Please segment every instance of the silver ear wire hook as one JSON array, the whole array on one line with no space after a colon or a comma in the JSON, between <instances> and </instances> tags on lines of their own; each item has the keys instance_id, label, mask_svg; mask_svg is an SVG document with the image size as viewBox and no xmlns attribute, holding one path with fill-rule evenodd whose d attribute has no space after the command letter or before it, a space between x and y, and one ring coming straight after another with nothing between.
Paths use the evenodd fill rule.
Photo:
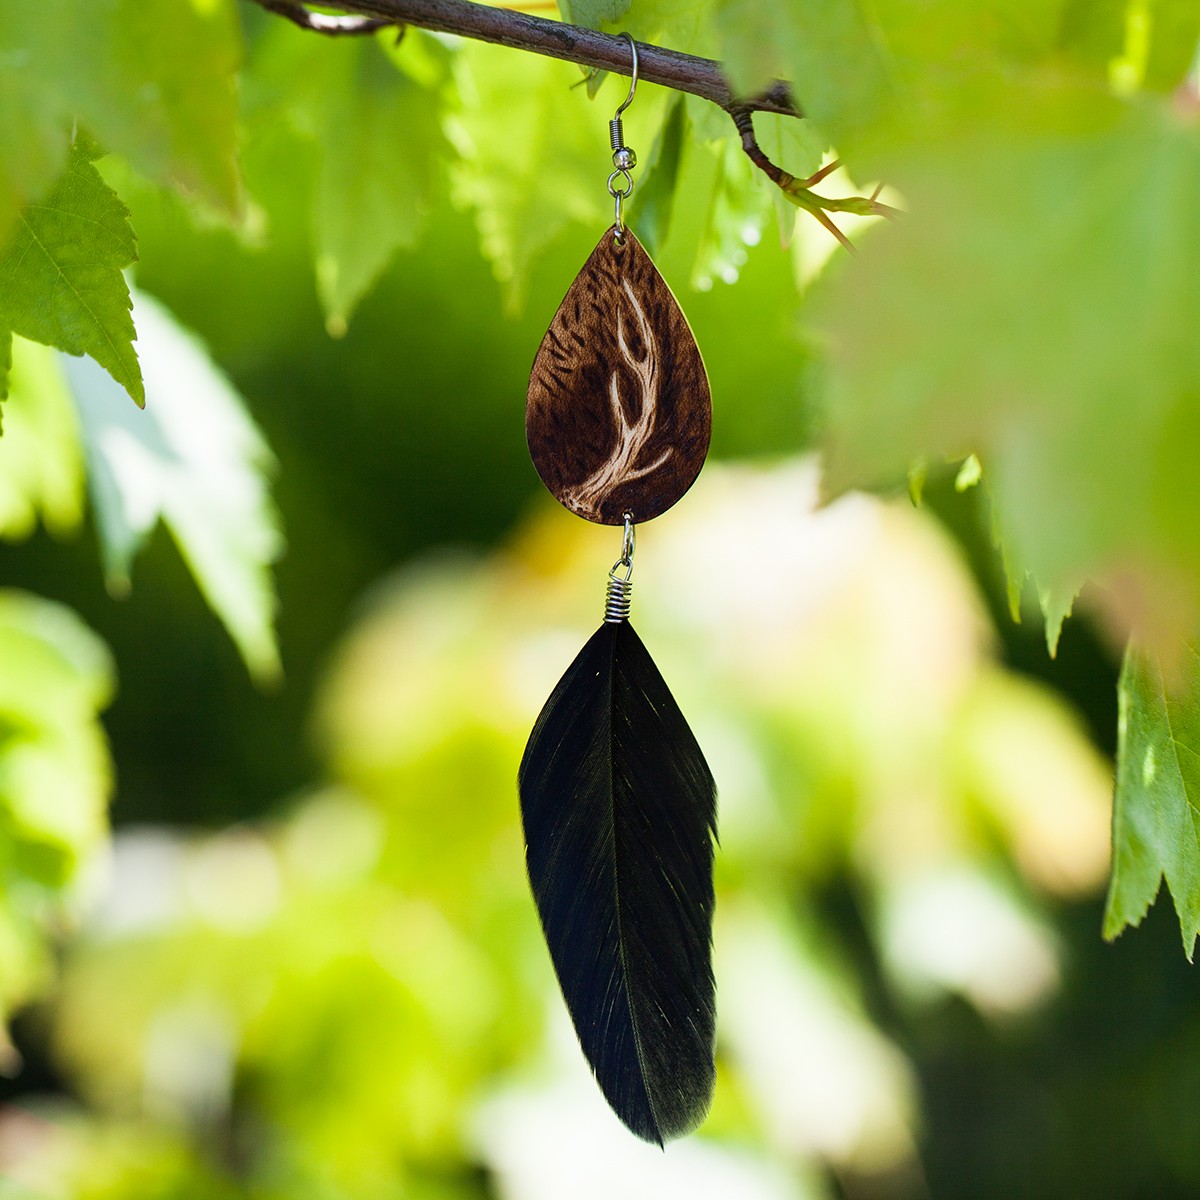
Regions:
<instances>
[{"instance_id":1,"label":"silver ear wire hook","mask_svg":"<svg viewBox=\"0 0 1200 1200\"><path fill-rule=\"evenodd\" d=\"M615 234L618 244L623 240L624 227L622 213L623 202L632 192L634 182L629 172L636 165L636 153L624 144L622 114L634 100L639 76L639 60L636 40L627 32L617 35L628 41L632 56L631 80L628 95L618 108L610 122L610 140L614 170L608 179L608 189L615 202ZM619 177L622 182L620 186L615 186L615 182Z\"/></svg>"},{"instance_id":2,"label":"silver ear wire hook","mask_svg":"<svg viewBox=\"0 0 1200 1200\"><path fill-rule=\"evenodd\" d=\"M634 99L639 78L639 59L636 40L627 32L623 32L617 36L624 38L630 46L632 58L632 68L629 92L623 103L618 107L614 116L614 120L618 120Z\"/></svg>"}]
</instances>

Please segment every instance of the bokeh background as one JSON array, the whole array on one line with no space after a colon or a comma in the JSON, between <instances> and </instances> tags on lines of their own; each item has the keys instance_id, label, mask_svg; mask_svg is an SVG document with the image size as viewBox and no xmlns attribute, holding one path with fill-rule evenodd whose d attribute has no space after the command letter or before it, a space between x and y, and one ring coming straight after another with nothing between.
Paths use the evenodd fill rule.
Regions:
<instances>
[{"instance_id":1,"label":"bokeh background","mask_svg":"<svg viewBox=\"0 0 1200 1200\"><path fill-rule=\"evenodd\" d=\"M282 119L270 86L249 94L244 160L252 218L233 231L143 182L116 158L100 164L134 213L143 305L196 334L257 428L286 547L276 566L281 675L248 636L239 656L167 529L157 525L120 589L78 485L42 480L33 507L6 501L0 562L2 861L13 884L0 898L0 987L11 1021L0 1047L0 1195L6 1200L599 1198L1192 1197L1200 1193L1200 996L1167 905L1111 946L1100 939L1116 717L1116 650L1088 622L1086 598L1050 657L1033 596L1014 623L984 491L957 463L931 467L921 500L821 495L819 379L804 310L832 244L807 224L784 246L770 196L728 144L687 139L670 227L644 201L659 263L690 318L712 378L715 412L712 460L682 504L639 533L634 619L707 752L721 791L716 958L720 1023L716 1104L700 1134L661 1153L634 1141L607 1110L573 1042L526 888L514 779L525 736L553 684L598 621L614 531L582 526L544 495L523 447L527 367L559 299L604 227L605 89L590 107L569 67L550 65L596 146L593 195L571 180L529 181L528 219L561 205L571 218L514 281L485 260L461 180L437 179L420 239L395 259L345 328L322 311L312 272L312 222L321 151L302 121ZM4 437L71 440L71 406L23 408L6 405ZM311 53L302 33L251 17L251 49L288 67ZM21 797L54 794L54 815L20 811ZM646 127L663 108L646 88Z\"/></svg>"}]
</instances>

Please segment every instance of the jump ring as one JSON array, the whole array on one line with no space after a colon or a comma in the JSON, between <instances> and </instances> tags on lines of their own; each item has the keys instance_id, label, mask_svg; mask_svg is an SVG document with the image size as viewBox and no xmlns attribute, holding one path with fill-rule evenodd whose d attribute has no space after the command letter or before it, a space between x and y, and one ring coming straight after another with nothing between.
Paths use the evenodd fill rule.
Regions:
<instances>
[{"instance_id":1,"label":"jump ring","mask_svg":"<svg viewBox=\"0 0 1200 1200\"><path fill-rule=\"evenodd\" d=\"M633 190L634 182L628 171L624 169L619 169L612 172L608 178L608 189L612 197L627 198ZM620 176L623 180L624 186L620 188L614 187L614 181Z\"/></svg>"}]
</instances>

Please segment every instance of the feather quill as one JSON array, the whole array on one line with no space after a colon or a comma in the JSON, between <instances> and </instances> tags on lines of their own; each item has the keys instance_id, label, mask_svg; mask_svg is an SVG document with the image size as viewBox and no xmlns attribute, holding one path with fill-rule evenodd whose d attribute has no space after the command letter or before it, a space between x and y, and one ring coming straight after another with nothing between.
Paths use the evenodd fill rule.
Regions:
<instances>
[{"instance_id":1,"label":"feather quill","mask_svg":"<svg viewBox=\"0 0 1200 1200\"><path fill-rule=\"evenodd\" d=\"M714 1081L715 986L711 963L716 788L702 752L653 660L628 621L603 624L567 670L537 719L520 766L519 783L530 880L556 973L585 1055L608 1102L632 1133L660 1145L697 1127L709 1107Z\"/></svg>"}]
</instances>

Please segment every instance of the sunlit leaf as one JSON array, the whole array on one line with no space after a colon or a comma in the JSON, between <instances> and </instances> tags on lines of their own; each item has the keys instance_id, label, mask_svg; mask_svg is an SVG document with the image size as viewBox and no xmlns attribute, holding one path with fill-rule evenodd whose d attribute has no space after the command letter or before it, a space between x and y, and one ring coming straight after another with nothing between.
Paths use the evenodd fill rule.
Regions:
<instances>
[{"instance_id":1,"label":"sunlit leaf","mask_svg":"<svg viewBox=\"0 0 1200 1200\"><path fill-rule=\"evenodd\" d=\"M671 104L666 120L645 161L639 163L641 176L630 203L629 218L647 252L653 256L666 238L669 229L678 178L685 131L687 127L686 107L680 99Z\"/></svg>"},{"instance_id":2,"label":"sunlit leaf","mask_svg":"<svg viewBox=\"0 0 1200 1200\"><path fill-rule=\"evenodd\" d=\"M136 259L136 243L124 205L101 179L83 147L77 143L62 179L40 203L21 208L11 240L0 254L0 327L75 355L90 354L140 405L145 401L142 376L132 343L135 337L128 288L121 272Z\"/></svg>"},{"instance_id":3,"label":"sunlit leaf","mask_svg":"<svg viewBox=\"0 0 1200 1200\"><path fill-rule=\"evenodd\" d=\"M1072 612L1078 594L1077 590L1057 591L1053 589L1038 587L1039 603L1042 611L1047 648L1051 658L1056 657L1063 625Z\"/></svg>"},{"instance_id":4,"label":"sunlit leaf","mask_svg":"<svg viewBox=\"0 0 1200 1200\"><path fill-rule=\"evenodd\" d=\"M81 521L84 489L83 463L78 424L54 350L19 338L14 342L10 394L4 410L4 432L0 440L0 537L19 539L32 534L40 515L49 531L59 537L74 531Z\"/></svg>"},{"instance_id":5,"label":"sunlit leaf","mask_svg":"<svg viewBox=\"0 0 1200 1200\"><path fill-rule=\"evenodd\" d=\"M445 149L438 123L440 105L437 93L398 71L375 43L360 39L343 39L333 44L318 44L320 59L302 82L313 113L320 159L313 214L319 295L332 326L339 329L398 248L411 246L421 231L437 175L437 165Z\"/></svg>"},{"instance_id":6,"label":"sunlit leaf","mask_svg":"<svg viewBox=\"0 0 1200 1200\"><path fill-rule=\"evenodd\" d=\"M55 30L48 27L38 7L13 1L0 7L0 150L0 245L8 239L19 208L41 197L60 174L67 157L69 124L68 109L46 70L41 50L54 42Z\"/></svg>"},{"instance_id":7,"label":"sunlit leaf","mask_svg":"<svg viewBox=\"0 0 1200 1200\"><path fill-rule=\"evenodd\" d=\"M1127 926L1141 924L1164 878L1173 898L1187 955L1190 960L1200 928L1200 654L1189 644L1180 677L1168 683L1155 657L1133 643L1127 650L1119 685L1119 746L1113 820L1113 866L1104 923L1104 936L1114 938Z\"/></svg>"},{"instance_id":8,"label":"sunlit leaf","mask_svg":"<svg viewBox=\"0 0 1200 1200\"><path fill-rule=\"evenodd\" d=\"M236 150L236 94L234 78L240 55L240 32L233 4L226 0L182 4L172 0L100 0L80 6L68 0L44 0L33 6L5 0L0 19L0 110L6 115L0 135L0 238L5 224L3 204L9 191L20 201L29 202L51 182L65 154L65 134L74 124L98 136L107 149L123 153L143 172L232 214L240 205Z\"/></svg>"},{"instance_id":9,"label":"sunlit leaf","mask_svg":"<svg viewBox=\"0 0 1200 1200\"><path fill-rule=\"evenodd\" d=\"M799 106L832 141L858 174L874 175L884 163L891 173L905 168L908 146L941 140L947 127L987 114L997 101L987 95L992 82L1050 59L1057 51L1063 0L993 0L964 6L957 0L931 0L918 4L897 0L865 4L857 0L794 0L786 4L759 4L752 0L718 0L714 25L718 40L717 56L725 62L738 90L758 90L774 75L790 81Z\"/></svg>"},{"instance_id":10,"label":"sunlit leaf","mask_svg":"<svg viewBox=\"0 0 1200 1200\"><path fill-rule=\"evenodd\" d=\"M232 214L239 206L236 121L237 105L234 77L241 53L239 23L230 0L182 3L177 0L100 0L80 6L67 0L53 0L37 7L57 19L59 32L50 71L81 122L111 150L122 152L142 171L202 197Z\"/></svg>"},{"instance_id":11,"label":"sunlit leaf","mask_svg":"<svg viewBox=\"0 0 1200 1200\"><path fill-rule=\"evenodd\" d=\"M1019 137L995 129L962 138L949 154L929 159L925 185L912 196L912 213L872 236L858 261L845 264L825 308L833 361L829 416L833 471L839 482L899 480L911 459L980 453L1011 553L1045 588L1069 596L1086 576L1122 582L1108 598L1120 620L1146 620L1157 634L1186 633L1189 598L1200 592L1200 532L1193 517L1200 495L1194 464L1200 452L1200 350L1191 315L1200 310L1200 212L1191 200L1200 188L1200 128L1156 102L1112 103L1088 89L1061 88L1027 96L1027 108L1008 117Z\"/></svg>"},{"instance_id":12,"label":"sunlit leaf","mask_svg":"<svg viewBox=\"0 0 1200 1200\"><path fill-rule=\"evenodd\" d=\"M1088 63L1099 75L1105 75L1115 89L1127 94L1140 88L1167 92L1180 84L1193 62L1200 33L1200 9L1188 0L1070 0L1064 14L1060 38L1064 49L1077 60Z\"/></svg>"},{"instance_id":13,"label":"sunlit leaf","mask_svg":"<svg viewBox=\"0 0 1200 1200\"><path fill-rule=\"evenodd\" d=\"M788 4L762 4L754 0L718 0L714 24L718 40L717 55L728 69L735 91L749 95L761 90L774 78L789 80L802 111L830 134L844 153L854 148L878 123L891 121L900 102L894 52L883 29L877 8L849 0L796 0Z\"/></svg>"},{"instance_id":14,"label":"sunlit leaf","mask_svg":"<svg viewBox=\"0 0 1200 1200\"><path fill-rule=\"evenodd\" d=\"M514 304L520 304L534 260L573 219L603 230L612 210L604 182L610 169L603 116L573 84L577 81L568 65L531 55L519 72L512 71L507 51L473 43L459 51L455 71L462 106L449 121L449 133L462 159L454 176L458 199L475 210L483 248Z\"/></svg>"},{"instance_id":15,"label":"sunlit leaf","mask_svg":"<svg viewBox=\"0 0 1200 1200\"><path fill-rule=\"evenodd\" d=\"M0 1019L49 979L49 944L67 913L81 867L96 854L106 830L106 808L111 773L105 739L96 714L110 701L113 683L112 664L105 647L69 609L24 593L0 591L0 743L0 969Z\"/></svg>"},{"instance_id":16,"label":"sunlit leaf","mask_svg":"<svg viewBox=\"0 0 1200 1200\"><path fill-rule=\"evenodd\" d=\"M265 478L273 468L273 458L239 397L194 337L179 327L165 309L146 296L138 296L137 308L149 404L143 413L129 408L107 377L86 360L63 359L78 411L88 463L88 476L111 587L128 588L132 558L160 518L171 531L200 588L238 646L252 673L261 680L271 680L280 670L274 632L275 594L270 567L283 548L278 521Z\"/></svg>"},{"instance_id":17,"label":"sunlit leaf","mask_svg":"<svg viewBox=\"0 0 1200 1200\"><path fill-rule=\"evenodd\" d=\"M634 0L621 23L622 28L629 31L637 41L666 46L690 53L714 57L715 47L711 32L711 5L709 0Z\"/></svg>"},{"instance_id":18,"label":"sunlit leaf","mask_svg":"<svg viewBox=\"0 0 1200 1200\"><path fill-rule=\"evenodd\" d=\"M1023 565L1003 530L1001 521L987 488L991 513L992 540L998 554L1004 577L1009 614L1014 623L1021 623L1023 598L1027 593L1027 586L1033 586L1042 620L1048 652L1051 658L1056 657L1063 625L1071 613L1084 581L1082 577L1068 578L1066 582L1049 585L1042 583ZM965 462L978 461L972 454Z\"/></svg>"},{"instance_id":19,"label":"sunlit leaf","mask_svg":"<svg viewBox=\"0 0 1200 1200\"><path fill-rule=\"evenodd\" d=\"M719 45L719 55L734 91L738 96L750 96L762 91L775 79L792 80L795 63L802 53L804 20L803 12L797 4L764 4L751 0L717 0L713 7L713 22ZM825 4L826 17L837 11L838 5Z\"/></svg>"},{"instance_id":20,"label":"sunlit leaf","mask_svg":"<svg viewBox=\"0 0 1200 1200\"><path fill-rule=\"evenodd\" d=\"M11 383L10 379L12 364L12 335L9 329L0 329L0 401L7 399L9 394Z\"/></svg>"},{"instance_id":21,"label":"sunlit leaf","mask_svg":"<svg viewBox=\"0 0 1200 1200\"><path fill-rule=\"evenodd\" d=\"M617 21L630 10L632 0L560 0L559 7L563 20L575 24L598 30L605 21Z\"/></svg>"},{"instance_id":22,"label":"sunlit leaf","mask_svg":"<svg viewBox=\"0 0 1200 1200\"><path fill-rule=\"evenodd\" d=\"M1061 22L1060 43L1064 51L1074 59L1087 64L1099 74L1106 72L1110 62L1122 52L1126 36L1126 17L1131 6L1128 0L1066 0Z\"/></svg>"},{"instance_id":23,"label":"sunlit leaf","mask_svg":"<svg viewBox=\"0 0 1200 1200\"><path fill-rule=\"evenodd\" d=\"M1143 79L1147 88L1168 92L1179 85L1195 62L1200 35L1200 7L1190 0L1145 0L1144 4L1131 4L1130 9L1145 7L1149 26L1149 42Z\"/></svg>"},{"instance_id":24,"label":"sunlit leaf","mask_svg":"<svg viewBox=\"0 0 1200 1200\"><path fill-rule=\"evenodd\" d=\"M748 257L748 247L760 242L777 189L763 178L733 139L718 143L713 149L716 156L716 173L708 193L708 209L692 272L692 283L703 290L709 290L715 281L735 283Z\"/></svg>"},{"instance_id":25,"label":"sunlit leaf","mask_svg":"<svg viewBox=\"0 0 1200 1200\"><path fill-rule=\"evenodd\" d=\"M783 170L799 179L807 178L820 167L827 148L827 139L811 120L803 120L762 112L754 117L755 129L760 146L769 159ZM789 244L797 218L797 210L780 187L772 184L770 189L784 243Z\"/></svg>"}]
</instances>

